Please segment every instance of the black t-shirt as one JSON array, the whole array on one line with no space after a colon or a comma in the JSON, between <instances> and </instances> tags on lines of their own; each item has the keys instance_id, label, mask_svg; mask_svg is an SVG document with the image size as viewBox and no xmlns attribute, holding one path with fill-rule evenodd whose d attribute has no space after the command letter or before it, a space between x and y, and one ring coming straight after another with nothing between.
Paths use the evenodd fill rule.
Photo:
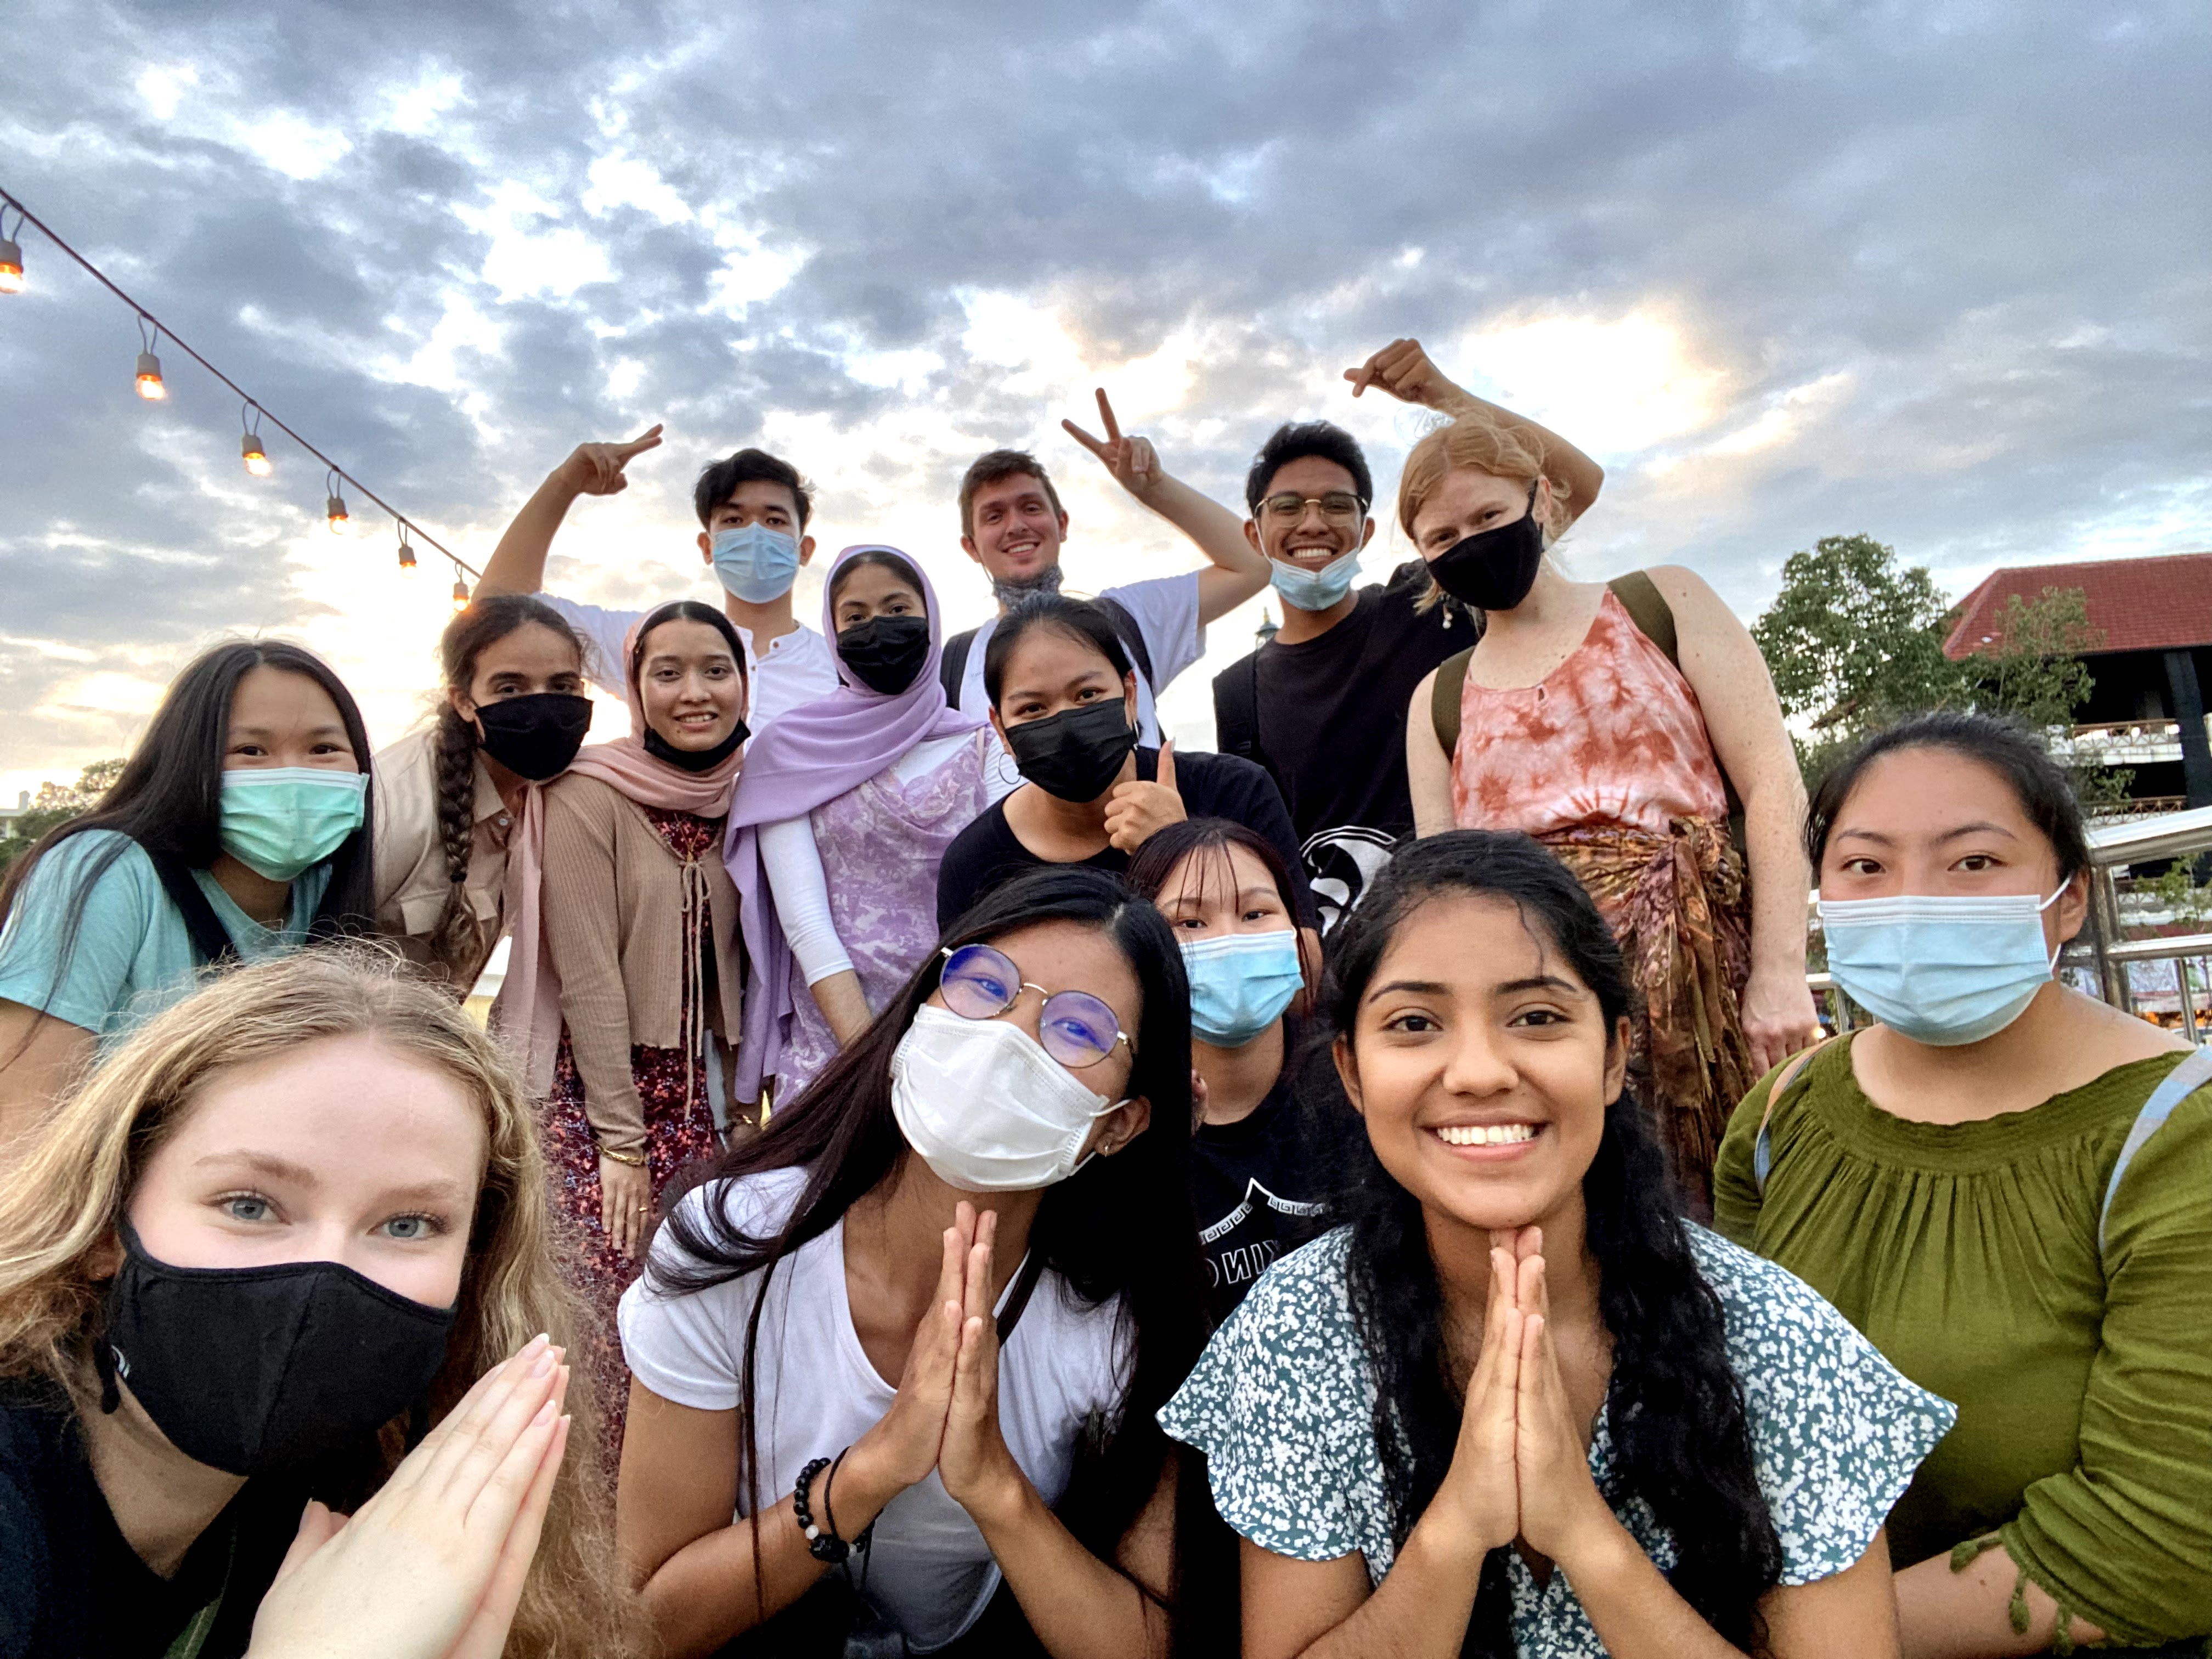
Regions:
<instances>
[{"instance_id":1,"label":"black t-shirt","mask_svg":"<svg viewBox=\"0 0 2212 1659\"><path fill-rule=\"evenodd\" d=\"M1275 1087L1253 1112L1232 1124L1201 1125L1194 1134L1189 1165L1193 1199L1208 1280L1209 1305L1217 1324L1225 1319L1273 1261L1317 1235L1322 1224L1319 1172L1288 1068Z\"/></svg>"},{"instance_id":2,"label":"black t-shirt","mask_svg":"<svg viewBox=\"0 0 2212 1659\"><path fill-rule=\"evenodd\" d=\"M74 1409L52 1385L12 1382L0 1388L0 1659L160 1659L190 1621L220 1595L222 1606L199 1650L199 1659L238 1659L251 1641L253 1617L295 1535L307 1490L282 1481L251 1480L192 1545L174 1576L164 1580L147 1565L122 1535L89 1466Z\"/></svg>"},{"instance_id":3,"label":"black t-shirt","mask_svg":"<svg viewBox=\"0 0 2212 1659\"><path fill-rule=\"evenodd\" d=\"M1314 926L1315 908L1299 861L1297 840L1277 787L1263 769L1249 761L1218 753L1177 750L1175 758L1176 787L1188 817L1218 817L1240 823L1273 845L1292 872L1300 926ZM1050 864L1023 845L1007 824L1003 800L994 804L956 836L941 858L937 887L937 919L941 931L1002 881L1013 875ZM1118 875L1127 871L1129 856L1110 847L1077 863ZM1146 782L1157 780L1158 750L1137 749L1137 778Z\"/></svg>"},{"instance_id":4,"label":"black t-shirt","mask_svg":"<svg viewBox=\"0 0 2212 1659\"><path fill-rule=\"evenodd\" d=\"M1397 568L1388 585L1361 588L1352 612L1322 636L1294 644L1270 643L1234 663L1213 679L1218 741L1223 751L1252 759L1270 772L1285 803L1326 927L1355 903L1367 880L1414 826L1404 757L1407 706L1415 687L1440 662L1474 644L1480 633L1472 614L1453 602L1419 613L1414 607L1429 586L1425 565L1417 559Z\"/></svg>"}]
</instances>

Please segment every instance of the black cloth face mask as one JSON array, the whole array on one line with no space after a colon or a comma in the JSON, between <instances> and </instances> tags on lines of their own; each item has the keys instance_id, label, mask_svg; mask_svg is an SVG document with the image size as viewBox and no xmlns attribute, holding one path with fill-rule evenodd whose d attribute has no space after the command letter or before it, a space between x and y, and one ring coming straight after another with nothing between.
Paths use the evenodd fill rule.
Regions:
<instances>
[{"instance_id":1,"label":"black cloth face mask","mask_svg":"<svg viewBox=\"0 0 2212 1659\"><path fill-rule=\"evenodd\" d=\"M476 717L483 732L479 744L485 754L520 777L543 782L565 770L574 760L591 725L594 706L587 696L565 693L538 693L494 701L478 706Z\"/></svg>"},{"instance_id":2,"label":"black cloth face mask","mask_svg":"<svg viewBox=\"0 0 2212 1659\"><path fill-rule=\"evenodd\" d=\"M1543 529L1533 513L1537 485L1531 482L1528 509L1519 519L1466 537L1429 561L1429 573L1445 592L1469 605L1486 611L1513 610L1528 595L1544 551Z\"/></svg>"},{"instance_id":3,"label":"black cloth face mask","mask_svg":"<svg viewBox=\"0 0 2212 1659\"><path fill-rule=\"evenodd\" d=\"M106 1292L98 1364L106 1384L103 1408L115 1409L114 1379L125 1382L153 1422L178 1449L203 1464L246 1477L301 1470L357 1447L386 1422L422 1403L443 1363L458 1305L440 1310L416 1303L332 1261L294 1262L242 1269L184 1268L148 1256L127 1219L118 1219L125 1259Z\"/></svg>"},{"instance_id":4,"label":"black cloth face mask","mask_svg":"<svg viewBox=\"0 0 2212 1659\"><path fill-rule=\"evenodd\" d=\"M1092 802L1105 793L1138 740L1123 700L1114 698L1081 708L1067 709L1042 720L1006 727L1006 740L1022 775L1048 793L1071 802Z\"/></svg>"},{"instance_id":5,"label":"black cloth face mask","mask_svg":"<svg viewBox=\"0 0 2212 1659\"><path fill-rule=\"evenodd\" d=\"M656 758L687 772L703 772L719 764L734 752L750 735L749 727L741 718L727 738L708 749L696 750L677 749L647 725L642 742L646 752Z\"/></svg>"},{"instance_id":6,"label":"black cloth face mask","mask_svg":"<svg viewBox=\"0 0 2212 1659\"><path fill-rule=\"evenodd\" d=\"M909 689L920 673L929 653L929 624L926 617L916 615L879 615L836 635L836 651L842 664L869 688L886 696L896 696Z\"/></svg>"}]
</instances>

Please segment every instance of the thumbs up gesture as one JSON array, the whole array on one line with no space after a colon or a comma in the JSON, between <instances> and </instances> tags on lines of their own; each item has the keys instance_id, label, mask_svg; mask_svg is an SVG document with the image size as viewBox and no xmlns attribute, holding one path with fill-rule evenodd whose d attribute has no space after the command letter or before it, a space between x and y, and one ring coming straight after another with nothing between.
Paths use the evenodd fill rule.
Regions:
<instances>
[{"instance_id":1,"label":"thumbs up gesture","mask_svg":"<svg viewBox=\"0 0 2212 1659\"><path fill-rule=\"evenodd\" d=\"M1172 739L1164 742L1159 751L1156 781L1132 781L1118 785L1109 796L1104 823L1110 846L1131 855L1156 832L1188 817L1176 787Z\"/></svg>"},{"instance_id":2,"label":"thumbs up gesture","mask_svg":"<svg viewBox=\"0 0 2212 1659\"><path fill-rule=\"evenodd\" d=\"M663 427L658 422L639 436L625 443L592 442L580 445L559 467L556 476L573 490L583 495L610 495L628 488L624 469L631 459L661 444Z\"/></svg>"}]
</instances>

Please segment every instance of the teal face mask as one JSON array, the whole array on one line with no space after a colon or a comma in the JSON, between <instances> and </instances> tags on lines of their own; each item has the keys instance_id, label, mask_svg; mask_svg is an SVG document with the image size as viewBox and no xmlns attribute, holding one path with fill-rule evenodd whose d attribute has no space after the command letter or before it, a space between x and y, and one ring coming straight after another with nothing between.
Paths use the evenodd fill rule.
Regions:
<instances>
[{"instance_id":1,"label":"teal face mask","mask_svg":"<svg viewBox=\"0 0 2212 1659\"><path fill-rule=\"evenodd\" d=\"M711 536L712 560L717 576L726 591L746 603L763 604L788 592L793 585L799 563L798 541L793 536L757 524L718 530Z\"/></svg>"},{"instance_id":2,"label":"teal face mask","mask_svg":"<svg viewBox=\"0 0 2212 1659\"><path fill-rule=\"evenodd\" d=\"M1181 945L1190 992L1192 1034L1215 1047L1236 1048L1253 1041L1277 1020L1304 982L1296 932L1287 929L1266 933L1218 935Z\"/></svg>"},{"instance_id":3,"label":"teal face mask","mask_svg":"<svg viewBox=\"0 0 2212 1659\"><path fill-rule=\"evenodd\" d=\"M1269 574L1272 586L1287 605L1307 611L1322 611L1334 605L1346 595L1359 570L1361 557L1359 549L1348 551L1316 571L1271 558Z\"/></svg>"},{"instance_id":4,"label":"teal face mask","mask_svg":"<svg viewBox=\"0 0 2212 1659\"><path fill-rule=\"evenodd\" d=\"M313 768L227 769L222 784L221 841L225 850L257 873L271 881L288 882L309 867L331 856L363 824L368 774Z\"/></svg>"},{"instance_id":5,"label":"teal face mask","mask_svg":"<svg viewBox=\"0 0 2212 1659\"><path fill-rule=\"evenodd\" d=\"M2066 890L2063 886L2039 903L2035 895L1996 896L1905 895L1859 901L1820 901L1819 907L1831 973L1850 997L1885 1024L1913 1041L1936 1047L1962 1046L1994 1036L2020 1017L2043 984L2051 981L2057 953L2046 948L2041 914Z\"/></svg>"}]
</instances>

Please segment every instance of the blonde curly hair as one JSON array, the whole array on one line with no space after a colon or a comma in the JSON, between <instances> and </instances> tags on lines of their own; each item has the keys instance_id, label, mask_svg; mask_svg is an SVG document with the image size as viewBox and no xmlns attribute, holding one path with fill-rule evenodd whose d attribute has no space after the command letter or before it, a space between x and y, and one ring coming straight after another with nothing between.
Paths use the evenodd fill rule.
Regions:
<instances>
[{"instance_id":1,"label":"blonde curly hair","mask_svg":"<svg viewBox=\"0 0 2212 1659\"><path fill-rule=\"evenodd\" d=\"M96 1409L99 1390L91 1360L114 1255L116 1224L147 1164L210 1082L222 1073L332 1037L364 1034L450 1077L482 1109L488 1154L447 1357L430 1394L432 1421L443 1417L479 1376L541 1331L574 1351L580 1323L576 1302L560 1273L545 1170L528 1100L507 1060L449 995L379 948L319 949L222 975L135 1032L12 1147L13 1178L0 1189L0 1376L42 1376L65 1389L81 1413ZM507 1652L568 1659L634 1651L629 1596L617 1579L607 1471L599 1465L591 1389L578 1388L568 1397L576 1421ZM381 1431L377 1486L404 1455L404 1424Z\"/></svg>"}]
</instances>

